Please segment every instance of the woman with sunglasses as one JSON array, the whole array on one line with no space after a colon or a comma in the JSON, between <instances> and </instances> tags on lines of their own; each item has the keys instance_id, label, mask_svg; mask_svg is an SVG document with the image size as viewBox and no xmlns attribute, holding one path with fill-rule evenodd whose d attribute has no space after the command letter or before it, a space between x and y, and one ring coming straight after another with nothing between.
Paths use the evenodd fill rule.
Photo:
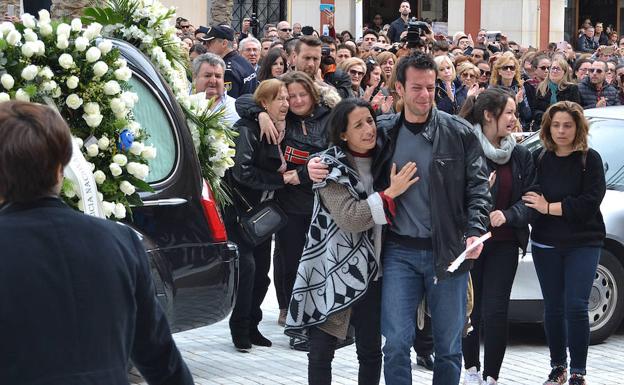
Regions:
<instances>
[{"instance_id":1,"label":"woman with sunglasses","mask_svg":"<svg viewBox=\"0 0 624 385\"><path fill-rule=\"evenodd\" d=\"M523 130L527 130L530 126L532 119L532 115L524 86L524 82L521 78L521 70L519 61L515 57L513 53L509 52L505 52L495 61L490 81L490 87L498 87L510 91L514 94L518 113Z\"/></svg>"},{"instance_id":2,"label":"woman with sunglasses","mask_svg":"<svg viewBox=\"0 0 624 385\"><path fill-rule=\"evenodd\" d=\"M338 65L338 69L339 69L350 75L351 81L351 97L364 97L364 91L362 87L363 84L362 81L367 72L367 68L365 62L361 59L357 57L353 57L343 61Z\"/></svg>"},{"instance_id":3,"label":"woman with sunglasses","mask_svg":"<svg viewBox=\"0 0 624 385\"><path fill-rule=\"evenodd\" d=\"M476 65L480 71L480 76L478 79L479 86L482 88L487 88L489 84L491 75L491 67L488 61L483 60L476 63Z\"/></svg>"},{"instance_id":4,"label":"woman with sunglasses","mask_svg":"<svg viewBox=\"0 0 624 385\"><path fill-rule=\"evenodd\" d=\"M580 103L580 96L578 87L571 79L571 70L566 60L559 55L553 57L547 77L537 87L534 103L532 107L533 117L533 127L535 130L540 127L543 114L551 105L561 101L568 101Z\"/></svg>"},{"instance_id":5,"label":"woman with sunglasses","mask_svg":"<svg viewBox=\"0 0 624 385\"><path fill-rule=\"evenodd\" d=\"M512 134L517 122L515 97L511 92L498 88L489 88L476 97L468 97L459 115L473 125L475 133L480 142L487 161L488 170L492 176L491 194L494 208L490 214L490 230L493 238L485 242L483 250L470 272L474 291L474 303L470 319L473 329L463 340L462 347L466 369L464 385L480 385L484 384L493 385L497 383L507 344L508 310L510 295L518 263L518 255L520 247L525 253L529 237L529 219L531 211L522 201L522 196L533 188L535 183L535 171L530 153L525 147L516 145L516 141ZM480 335L484 336L484 366L481 374L480 349Z\"/></svg>"}]
</instances>

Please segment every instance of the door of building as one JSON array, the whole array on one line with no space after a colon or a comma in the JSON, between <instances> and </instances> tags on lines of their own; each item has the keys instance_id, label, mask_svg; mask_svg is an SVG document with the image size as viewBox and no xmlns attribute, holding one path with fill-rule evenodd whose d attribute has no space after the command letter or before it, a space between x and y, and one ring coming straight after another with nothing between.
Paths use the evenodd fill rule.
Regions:
<instances>
[{"instance_id":1,"label":"door of building","mask_svg":"<svg viewBox=\"0 0 624 385\"><path fill-rule=\"evenodd\" d=\"M620 29L624 27L624 19L620 19L624 16L624 0L568 0L565 10L565 30L564 34L565 40L574 44L578 38L578 32L584 21L587 19L591 20L593 26L598 22L602 22L606 32L606 30L609 26L619 32L621 36L624 32Z\"/></svg>"}]
</instances>

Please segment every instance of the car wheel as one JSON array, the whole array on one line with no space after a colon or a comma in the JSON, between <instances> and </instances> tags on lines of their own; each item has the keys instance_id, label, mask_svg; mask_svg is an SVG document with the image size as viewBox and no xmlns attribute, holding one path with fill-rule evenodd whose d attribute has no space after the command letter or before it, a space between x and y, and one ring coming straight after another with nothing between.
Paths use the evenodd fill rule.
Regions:
<instances>
[{"instance_id":1,"label":"car wheel","mask_svg":"<svg viewBox=\"0 0 624 385\"><path fill-rule=\"evenodd\" d=\"M600 261L598 265L589 300L590 344L596 344L602 342L612 334L619 326L624 316L624 268L618 259L609 251L603 249Z\"/></svg>"}]
</instances>

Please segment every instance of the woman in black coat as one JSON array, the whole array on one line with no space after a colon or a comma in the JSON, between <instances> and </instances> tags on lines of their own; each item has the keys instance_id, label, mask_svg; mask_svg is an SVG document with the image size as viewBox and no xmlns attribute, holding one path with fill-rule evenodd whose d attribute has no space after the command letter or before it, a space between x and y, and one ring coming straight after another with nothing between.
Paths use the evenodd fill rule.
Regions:
<instances>
[{"instance_id":1,"label":"woman in black coat","mask_svg":"<svg viewBox=\"0 0 624 385\"><path fill-rule=\"evenodd\" d=\"M490 214L490 230L493 237L486 241L482 252L471 271L474 293L474 306L470 318L474 329L464 338L462 346L466 371L466 384L480 384L482 380L497 381L507 345L507 313L512 286L518 264L519 248L526 250L529 236L528 222L531 211L522 200L523 195L535 188L535 171L530 153L526 148L516 145L516 140L511 134L516 125L516 102L515 95L508 91L498 88L491 88L482 92L477 98L469 97L465 103L460 115L473 124L475 134L479 139L485 155L490 174L491 194L493 202L493 210ZM485 354L483 371L481 376L480 349L480 332L484 335Z\"/></svg>"},{"instance_id":2,"label":"woman in black coat","mask_svg":"<svg viewBox=\"0 0 624 385\"><path fill-rule=\"evenodd\" d=\"M228 175L234 203L226 208L226 222L228 234L239 246L240 263L238 296L229 322L233 343L238 350L250 349L252 345L271 346L271 341L262 336L258 329L258 325L262 317L260 306L266 294L270 282L268 275L270 264L270 240L254 248L243 239L237 219L240 214L260 203L266 193L281 189L289 183L294 183L294 172L286 172L286 161L279 145L272 145L260 140L260 129L257 121L241 118L234 127L240 135L236 138L236 147L235 164ZM289 105L287 88L281 80L270 79L262 82L253 95L255 102L265 110L276 126L283 128ZM285 134L282 128L281 137Z\"/></svg>"}]
</instances>

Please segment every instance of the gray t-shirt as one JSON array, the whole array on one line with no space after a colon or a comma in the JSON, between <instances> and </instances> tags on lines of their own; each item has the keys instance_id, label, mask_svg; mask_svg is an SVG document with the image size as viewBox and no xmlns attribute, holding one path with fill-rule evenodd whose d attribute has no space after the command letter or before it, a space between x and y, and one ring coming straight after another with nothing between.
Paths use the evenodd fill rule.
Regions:
<instances>
[{"instance_id":1,"label":"gray t-shirt","mask_svg":"<svg viewBox=\"0 0 624 385\"><path fill-rule=\"evenodd\" d=\"M404 123L399 130L396 146L392 161L397 164L397 173L408 161L415 161L417 168L416 176L421 178L405 192L395 199L396 207L396 215L391 230L397 234L418 238L431 238L432 234L431 227L431 219L429 185L430 171L433 150L432 145L418 130L423 128L425 124L419 125L411 125L412 131Z\"/></svg>"}]
</instances>

